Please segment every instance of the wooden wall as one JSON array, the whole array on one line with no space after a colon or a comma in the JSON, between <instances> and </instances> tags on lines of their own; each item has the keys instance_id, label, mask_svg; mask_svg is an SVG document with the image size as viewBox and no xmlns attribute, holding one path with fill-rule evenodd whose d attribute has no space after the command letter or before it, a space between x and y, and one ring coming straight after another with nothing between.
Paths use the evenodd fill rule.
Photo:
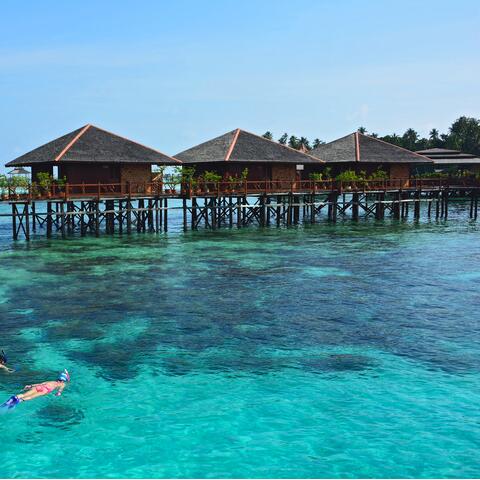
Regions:
<instances>
[{"instance_id":1,"label":"wooden wall","mask_svg":"<svg viewBox=\"0 0 480 480\"><path fill-rule=\"evenodd\" d=\"M78 164L72 163L68 164L66 163L59 166L59 177L66 177L68 183L75 184L79 184L84 183L88 184L101 183L124 183L128 181L134 183L151 182L151 164L104 164L84 163Z\"/></svg>"},{"instance_id":2,"label":"wooden wall","mask_svg":"<svg viewBox=\"0 0 480 480\"><path fill-rule=\"evenodd\" d=\"M207 171L212 171L222 176L223 180L228 180L229 176L236 177L240 177L243 170L248 167L248 181L255 181L276 180L281 181L296 181L296 164L268 163L242 162L213 162L199 164L195 166L195 176L201 176ZM190 167L193 165L185 165Z\"/></svg>"},{"instance_id":3,"label":"wooden wall","mask_svg":"<svg viewBox=\"0 0 480 480\"><path fill-rule=\"evenodd\" d=\"M53 166L51 165L45 164L41 164L37 165L33 164L31 167L31 180L32 182L36 182L38 181L37 174L40 173L48 173L51 175L53 171Z\"/></svg>"},{"instance_id":4,"label":"wooden wall","mask_svg":"<svg viewBox=\"0 0 480 480\"><path fill-rule=\"evenodd\" d=\"M122 183L128 182L133 183L142 183L151 181L151 164L125 164L121 166L120 179Z\"/></svg>"}]
</instances>

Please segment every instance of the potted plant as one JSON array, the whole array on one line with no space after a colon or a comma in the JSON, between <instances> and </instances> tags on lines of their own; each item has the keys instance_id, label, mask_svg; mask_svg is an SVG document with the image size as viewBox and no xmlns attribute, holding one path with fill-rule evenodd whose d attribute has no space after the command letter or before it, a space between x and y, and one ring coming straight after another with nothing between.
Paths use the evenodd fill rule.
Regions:
<instances>
[{"instance_id":1,"label":"potted plant","mask_svg":"<svg viewBox=\"0 0 480 480\"><path fill-rule=\"evenodd\" d=\"M194 178L195 170L194 166L191 167L183 166L179 172L180 176L180 180L182 192L185 193L195 191L196 183Z\"/></svg>"},{"instance_id":2,"label":"potted plant","mask_svg":"<svg viewBox=\"0 0 480 480\"><path fill-rule=\"evenodd\" d=\"M337 175L336 179L337 181L349 183L346 187L347 190L351 190L353 188L357 188L357 186L356 182L363 179L362 178L362 177L358 175L357 174L354 170L346 170Z\"/></svg>"},{"instance_id":3,"label":"potted plant","mask_svg":"<svg viewBox=\"0 0 480 480\"><path fill-rule=\"evenodd\" d=\"M66 183L66 178L64 175L64 177L56 179L53 183L58 187L58 192L63 192L65 188Z\"/></svg>"},{"instance_id":4,"label":"potted plant","mask_svg":"<svg viewBox=\"0 0 480 480\"><path fill-rule=\"evenodd\" d=\"M217 184L221 181L222 177L222 176L217 173L213 171L206 171L204 174L204 178L207 192L216 190Z\"/></svg>"},{"instance_id":5,"label":"potted plant","mask_svg":"<svg viewBox=\"0 0 480 480\"><path fill-rule=\"evenodd\" d=\"M0 195L2 200L6 200L8 195L7 194L8 187L9 185L7 176L3 174L1 174L0 177Z\"/></svg>"},{"instance_id":6,"label":"potted plant","mask_svg":"<svg viewBox=\"0 0 480 480\"><path fill-rule=\"evenodd\" d=\"M52 194L51 189L51 188L53 184L53 176L47 172L40 172L37 174L38 186L39 188L41 193L48 198L50 198Z\"/></svg>"},{"instance_id":7,"label":"potted plant","mask_svg":"<svg viewBox=\"0 0 480 480\"><path fill-rule=\"evenodd\" d=\"M238 182L238 178L237 176L233 177L234 176L229 176L228 178L229 186L228 188L229 192L234 193L235 193L237 188Z\"/></svg>"}]
</instances>

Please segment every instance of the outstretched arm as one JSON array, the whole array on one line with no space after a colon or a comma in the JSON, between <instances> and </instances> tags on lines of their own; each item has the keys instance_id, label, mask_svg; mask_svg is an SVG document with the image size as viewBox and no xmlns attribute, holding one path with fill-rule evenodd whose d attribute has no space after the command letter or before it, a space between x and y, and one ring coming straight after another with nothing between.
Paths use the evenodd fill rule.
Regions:
<instances>
[{"instance_id":1,"label":"outstretched arm","mask_svg":"<svg viewBox=\"0 0 480 480\"><path fill-rule=\"evenodd\" d=\"M30 385L26 385L23 390L28 390L37 386L41 384L32 384Z\"/></svg>"},{"instance_id":2,"label":"outstretched arm","mask_svg":"<svg viewBox=\"0 0 480 480\"><path fill-rule=\"evenodd\" d=\"M5 364L0 364L0 368L5 370L5 371L9 373L12 373L16 370L14 369L9 367Z\"/></svg>"},{"instance_id":3,"label":"outstretched arm","mask_svg":"<svg viewBox=\"0 0 480 480\"><path fill-rule=\"evenodd\" d=\"M58 390L55 394L55 396L60 396L62 393L65 387L65 385L63 382L62 384L59 388L58 386Z\"/></svg>"}]
</instances>

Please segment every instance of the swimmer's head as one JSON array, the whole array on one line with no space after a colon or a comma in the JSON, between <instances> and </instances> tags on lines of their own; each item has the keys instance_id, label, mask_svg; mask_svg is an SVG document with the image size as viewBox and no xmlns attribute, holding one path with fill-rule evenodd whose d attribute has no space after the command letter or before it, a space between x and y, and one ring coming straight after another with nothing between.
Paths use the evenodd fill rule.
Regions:
<instances>
[{"instance_id":1,"label":"swimmer's head","mask_svg":"<svg viewBox=\"0 0 480 480\"><path fill-rule=\"evenodd\" d=\"M7 361L7 357L4 351L2 350L1 349L0 358L0 364L6 364L8 360Z\"/></svg>"},{"instance_id":2,"label":"swimmer's head","mask_svg":"<svg viewBox=\"0 0 480 480\"><path fill-rule=\"evenodd\" d=\"M58 378L58 381L67 382L71 381L70 380L70 376L67 370L66 369L61 373L60 374Z\"/></svg>"}]
</instances>

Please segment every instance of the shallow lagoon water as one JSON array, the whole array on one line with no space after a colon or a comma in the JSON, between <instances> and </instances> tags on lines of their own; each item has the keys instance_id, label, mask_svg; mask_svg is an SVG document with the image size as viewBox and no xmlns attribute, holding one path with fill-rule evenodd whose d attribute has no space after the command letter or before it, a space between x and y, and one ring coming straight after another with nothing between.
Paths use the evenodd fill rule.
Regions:
<instances>
[{"instance_id":1,"label":"shallow lagoon water","mask_svg":"<svg viewBox=\"0 0 480 480\"><path fill-rule=\"evenodd\" d=\"M47 397L19 406L14 412L1 416L0 477L478 477L480 473L480 322L478 318L480 265L480 227L466 219L466 205L452 204L448 222L349 221L286 229L248 229L181 233L174 228L168 234L59 239L12 243L7 221L0 222L0 343L20 369L15 375L0 375L0 394L6 399L25 384L48 379L66 366L73 380L61 398Z\"/></svg>"}]
</instances>

